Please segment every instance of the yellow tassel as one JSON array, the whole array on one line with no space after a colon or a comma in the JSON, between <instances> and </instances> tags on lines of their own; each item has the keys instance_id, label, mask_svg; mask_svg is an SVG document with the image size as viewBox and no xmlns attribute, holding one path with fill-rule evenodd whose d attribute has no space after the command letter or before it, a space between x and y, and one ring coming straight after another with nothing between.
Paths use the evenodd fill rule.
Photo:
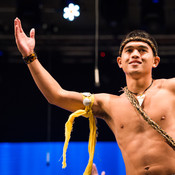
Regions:
<instances>
[{"instance_id":1,"label":"yellow tassel","mask_svg":"<svg viewBox=\"0 0 175 175\"><path fill-rule=\"evenodd\" d=\"M73 123L75 118L80 116L84 116L87 118L89 118L89 129L90 127L89 142L88 148L89 154L89 159L88 164L83 175L91 175L93 162L94 155L96 142L96 132L97 128L96 125L96 121L93 115L92 111L92 107L94 100L94 95L87 96L83 95L83 100L87 100L88 98L89 103L87 107L86 105L84 110L78 110L69 116L69 118L65 125L65 141L63 149L63 157L62 168L65 168L66 166L66 153L69 141L70 140Z\"/></svg>"}]
</instances>

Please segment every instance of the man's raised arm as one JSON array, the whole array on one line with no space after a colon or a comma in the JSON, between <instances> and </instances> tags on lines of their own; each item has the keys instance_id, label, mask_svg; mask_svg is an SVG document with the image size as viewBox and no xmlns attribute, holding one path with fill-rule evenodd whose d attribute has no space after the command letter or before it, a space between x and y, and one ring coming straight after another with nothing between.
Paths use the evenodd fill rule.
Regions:
<instances>
[{"instance_id":1,"label":"man's raised arm","mask_svg":"<svg viewBox=\"0 0 175 175\"><path fill-rule=\"evenodd\" d=\"M65 90L61 88L61 87L58 83L47 71L40 63L37 58L34 61L27 65L36 84L49 103L53 104L70 111L74 111L78 109L84 108L82 101L83 99L81 94L76 92L68 91ZM21 24L21 22L17 17L14 22L15 37L17 46L21 54L22 54L23 58L28 56L34 53L35 43L35 30L31 29L29 37L27 37L23 30Z\"/></svg>"}]
</instances>

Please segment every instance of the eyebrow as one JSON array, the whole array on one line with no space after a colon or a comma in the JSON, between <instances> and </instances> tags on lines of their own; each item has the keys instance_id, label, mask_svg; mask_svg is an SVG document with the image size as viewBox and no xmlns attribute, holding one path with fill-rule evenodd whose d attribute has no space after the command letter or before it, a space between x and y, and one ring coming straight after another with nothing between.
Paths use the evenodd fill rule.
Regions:
<instances>
[{"instance_id":1,"label":"eyebrow","mask_svg":"<svg viewBox=\"0 0 175 175\"><path fill-rule=\"evenodd\" d=\"M148 49L148 47L143 45L138 45L140 46L126 46L124 49L124 50L129 49L135 48L135 47L140 49L141 48Z\"/></svg>"}]
</instances>

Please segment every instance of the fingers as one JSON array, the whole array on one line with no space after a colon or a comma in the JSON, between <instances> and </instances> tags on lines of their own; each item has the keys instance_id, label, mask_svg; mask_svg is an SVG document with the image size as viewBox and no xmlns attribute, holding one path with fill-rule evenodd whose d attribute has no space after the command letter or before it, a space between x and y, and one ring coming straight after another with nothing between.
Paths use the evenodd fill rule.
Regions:
<instances>
[{"instance_id":1,"label":"fingers","mask_svg":"<svg viewBox=\"0 0 175 175\"><path fill-rule=\"evenodd\" d=\"M92 174L90 175L98 175L98 171L96 166L93 162L92 170ZM105 175L105 171L102 171L101 175Z\"/></svg>"},{"instance_id":2,"label":"fingers","mask_svg":"<svg viewBox=\"0 0 175 175\"><path fill-rule=\"evenodd\" d=\"M15 18L14 23L15 36L17 39L17 35L20 33L21 33L25 34L22 28L21 22L19 18ZM34 39L35 37L35 30L33 27L30 31L30 37Z\"/></svg>"},{"instance_id":3,"label":"fingers","mask_svg":"<svg viewBox=\"0 0 175 175\"><path fill-rule=\"evenodd\" d=\"M14 24L15 36L17 40L17 37L19 33L20 29L19 28L19 19L17 18L14 20Z\"/></svg>"},{"instance_id":4,"label":"fingers","mask_svg":"<svg viewBox=\"0 0 175 175\"><path fill-rule=\"evenodd\" d=\"M95 164L93 164L92 169L92 175L98 175L98 172Z\"/></svg>"},{"instance_id":5,"label":"fingers","mask_svg":"<svg viewBox=\"0 0 175 175\"><path fill-rule=\"evenodd\" d=\"M18 17L17 20L20 32L22 33L23 31L20 19Z\"/></svg>"},{"instance_id":6,"label":"fingers","mask_svg":"<svg viewBox=\"0 0 175 175\"><path fill-rule=\"evenodd\" d=\"M16 32L16 28L17 29L19 33L20 31L22 34L23 31L20 19L19 18L15 18L14 23L14 28ZM18 30L18 29L19 29L20 30Z\"/></svg>"},{"instance_id":7,"label":"fingers","mask_svg":"<svg viewBox=\"0 0 175 175\"><path fill-rule=\"evenodd\" d=\"M93 171L94 169L97 173L97 169L95 164L93 164Z\"/></svg>"},{"instance_id":8,"label":"fingers","mask_svg":"<svg viewBox=\"0 0 175 175\"><path fill-rule=\"evenodd\" d=\"M105 171L104 170L101 174L101 175L105 175Z\"/></svg>"},{"instance_id":9,"label":"fingers","mask_svg":"<svg viewBox=\"0 0 175 175\"><path fill-rule=\"evenodd\" d=\"M33 40L35 37L35 29L33 27L30 31L30 36Z\"/></svg>"},{"instance_id":10,"label":"fingers","mask_svg":"<svg viewBox=\"0 0 175 175\"><path fill-rule=\"evenodd\" d=\"M17 31L18 29L17 24L17 20L15 18L14 23L14 28L15 38L17 35Z\"/></svg>"}]
</instances>

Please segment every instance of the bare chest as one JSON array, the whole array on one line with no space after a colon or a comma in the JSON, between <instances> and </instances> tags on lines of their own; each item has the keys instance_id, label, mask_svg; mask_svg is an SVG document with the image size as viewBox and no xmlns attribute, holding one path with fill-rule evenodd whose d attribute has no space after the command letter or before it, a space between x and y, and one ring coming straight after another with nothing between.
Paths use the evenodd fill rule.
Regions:
<instances>
[{"instance_id":1,"label":"bare chest","mask_svg":"<svg viewBox=\"0 0 175 175\"><path fill-rule=\"evenodd\" d=\"M149 125L138 112L131 104L125 95L122 95L121 98L113 98L110 103L109 115L111 119L108 123L114 134L122 152L126 167L127 167L129 172L140 169L141 172L148 172L148 167L150 172L154 172L154 170L157 165L161 165L161 168L158 169L162 171L166 167L168 171L174 172L175 152L164 140L162 136ZM143 109L153 121L154 121L164 130L175 140L175 96L169 92L162 90L157 93L154 90L152 93L146 94L143 104Z\"/></svg>"},{"instance_id":2,"label":"bare chest","mask_svg":"<svg viewBox=\"0 0 175 175\"><path fill-rule=\"evenodd\" d=\"M110 114L113 120L112 125L111 123L111 128L118 139L123 138L123 136L125 136L125 140L134 134L136 136L142 134L146 135L147 134L152 134L152 130L153 130L138 112L130 103L128 99L124 96L120 101L119 103L115 102L115 99L112 104L111 102L111 107L112 109ZM175 131L175 97L170 94L170 93L165 92L161 92L157 94L150 94L145 97L144 101L142 106L144 110L152 120L153 120L165 130L170 132Z\"/></svg>"}]
</instances>

